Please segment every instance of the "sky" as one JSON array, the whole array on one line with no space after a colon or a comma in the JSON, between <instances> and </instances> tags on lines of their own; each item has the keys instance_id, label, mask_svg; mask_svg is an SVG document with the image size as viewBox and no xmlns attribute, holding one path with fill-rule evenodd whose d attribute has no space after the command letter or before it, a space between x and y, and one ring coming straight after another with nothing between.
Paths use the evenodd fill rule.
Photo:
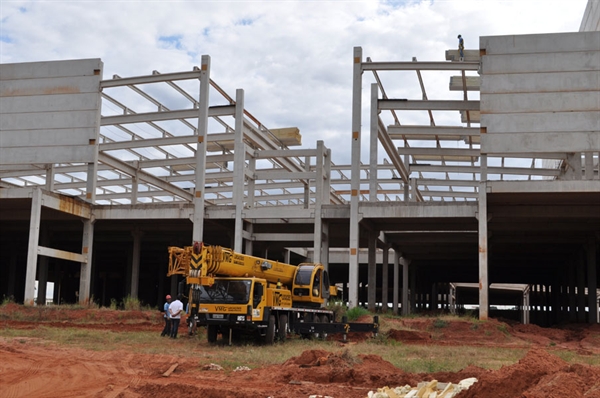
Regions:
<instances>
[{"instance_id":1,"label":"sky","mask_svg":"<svg viewBox=\"0 0 600 398\"><path fill-rule=\"evenodd\" d=\"M211 56L211 78L235 99L236 89L245 89L245 108L269 128L297 126L302 136L303 147L316 148L316 140L323 140L332 153L334 164L349 164L351 146L352 60L354 47L362 46L364 59L369 56L373 61L411 61L414 56L420 61L444 61L447 49L456 49L458 33L464 37L466 49L478 49L480 36L568 32L577 32L588 0L443 0L429 1L399 0L359 1L355 0L289 1L280 0L166 1L23 1L1 0L0 5L0 63L7 63L92 58L101 58L104 64L104 78L148 75L157 69L160 73L186 71L200 65L202 54ZM414 72L409 76L382 76L390 98L422 99ZM431 76L425 83L431 99L448 91L448 77ZM363 109L368 102L372 75L363 77ZM363 141L368 131L368 113L363 113ZM368 160L363 143L363 163Z\"/></svg>"}]
</instances>

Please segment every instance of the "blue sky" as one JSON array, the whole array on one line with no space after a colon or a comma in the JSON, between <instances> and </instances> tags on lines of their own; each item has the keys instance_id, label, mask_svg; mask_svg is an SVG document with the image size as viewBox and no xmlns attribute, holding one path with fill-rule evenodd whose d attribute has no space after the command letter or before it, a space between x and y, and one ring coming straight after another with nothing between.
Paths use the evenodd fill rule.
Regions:
<instances>
[{"instance_id":1,"label":"blue sky","mask_svg":"<svg viewBox=\"0 0 600 398\"><path fill-rule=\"evenodd\" d=\"M211 55L211 77L233 97L237 88L244 88L246 108L265 125L272 128L299 126L305 147L316 147L316 140L324 140L327 147L333 148L333 158L335 163L349 163L353 46L362 46L364 57L371 57L375 61L409 61L415 56L421 61L444 61L445 50L457 48L457 34L462 34L467 49L477 49L480 36L578 31L587 0L513 0L359 1L275 1L23 1L2 0L0 4L0 62L5 63L84 58L101 58L104 63L104 77L145 75L157 70L161 72L187 71L198 65L203 54ZM420 98L413 74L409 76L381 76L391 97ZM427 76L426 85L430 96L447 95L447 77ZM368 99L371 77L364 75L363 92ZM369 123L363 116L363 132Z\"/></svg>"}]
</instances>

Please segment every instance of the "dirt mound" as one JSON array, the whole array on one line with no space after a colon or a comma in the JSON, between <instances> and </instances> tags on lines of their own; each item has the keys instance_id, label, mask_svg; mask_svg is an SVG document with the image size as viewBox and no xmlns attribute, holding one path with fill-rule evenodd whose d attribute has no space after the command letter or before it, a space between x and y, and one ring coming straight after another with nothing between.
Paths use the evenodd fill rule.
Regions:
<instances>
[{"instance_id":1,"label":"dirt mound","mask_svg":"<svg viewBox=\"0 0 600 398\"><path fill-rule=\"evenodd\" d=\"M396 340L409 343L414 342L420 343L429 342L440 345L458 345L462 344L475 345L510 345L521 344L511 334L511 327L505 323L492 319L485 322L476 322L465 320L447 320L440 318L424 318L419 319L404 319L400 321L401 330L392 329L390 337ZM418 331L423 333L412 334L407 331Z\"/></svg>"},{"instance_id":2,"label":"dirt mound","mask_svg":"<svg viewBox=\"0 0 600 398\"><path fill-rule=\"evenodd\" d=\"M490 371L483 373L478 377L479 381L468 390L458 395L457 398L471 398L488 396L492 393L495 398L512 398L521 396L527 398L558 398L567 397L574 398L581 397L600 396L598 387L600 383L600 368L582 365L569 365L561 359L538 347L529 351L526 356L514 365L503 367L496 371Z\"/></svg>"},{"instance_id":3,"label":"dirt mound","mask_svg":"<svg viewBox=\"0 0 600 398\"><path fill-rule=\"evenodd\" d=\"M416 343L421 344L426 343L431 341L431 334L427 332L406 330L402 330L390 329L387 333L387 338L406 343Z\"/></svg>"},{"instance_id":4,"label":"dirt mound","mask_svg":"<svg viewBox=\"0 0 600 398\"><path fill-rule=\"evenodd\" d=\"M25 306L11 303L0 306L0 327L4 322L9 323L11 328L20 329L30 329L40 326L59 328L65 328L96 329L100 328L115 331L147 331L156 330L163 322L162 313L158 311L144 310L112 310L108 308L94 308L55 306Z\"/></svg>"},{"instance_id":5,"label":"dirt mound","mask_svg":"<svg viewBox=\"0 0 600 398\"><path fill-rule=\"evenodd\" d=\"M413 376L406 374L387 361L376 355L352 355L347 349L340 353L333 353L322 350L309 350L303 352L300 356L290 358L281 366L270 367L264 371L279 381L287 383L302 382L325 383L341 383L354 386L363 386L370 389L375 385L402 385L416 380Z\"/></svg>"}]
</instances>

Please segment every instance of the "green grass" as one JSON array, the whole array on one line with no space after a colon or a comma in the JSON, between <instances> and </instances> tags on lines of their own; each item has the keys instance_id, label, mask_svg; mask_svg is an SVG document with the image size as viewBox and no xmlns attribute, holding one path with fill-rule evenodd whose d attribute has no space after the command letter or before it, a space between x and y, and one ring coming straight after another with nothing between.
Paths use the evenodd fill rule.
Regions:
<instances>
[{"instance_id":1,"label":"green grass","mask_svg":"<svg viewBox=\"0 0 600 398\"><path fill-rule=\"evenodd\" d=\"M247 366L253 368L282 363L292 357L301 355L303 351L320 349L358 359L359 354L380 356L405 372L417 372L458 371L469 365L492 369L517 362L527 350L477 347L455 347L407 345L381 337L371 340L364 344L341 346L335 341L308 340L299 338L290 338L285 343L268 346L250 344L244 345L208 345L203 329L193 338L182 337L176 341L166 340L159 336L159 329L155 332L118 332L89 329L41 327L29 330L5 328L0 330L1 337L25 340L24 344L55 344L81 348L93 351L101 351L122 349L141 354L165 354L198 358L199 366L215 362L230 371L239 366ZM580 362L578 354L571 354L570 362Z\"/></svg>"},{"instance_id":2,"label":"green grass","mask_svg":"<svg viewBox=\"0 0 600 398\"><path fill-rule=\"evenodd\" d=\"M162 324L159 320L154 331L128 332L70 327L58 327L45 326L41 322L35 329L12 329L9 322L3 322L0 331L0 338L12 339L18 344L56 345L81 348L92 351L123 350L139 354L171 355L196 358L199 366L214 363L221 365L228 372L239 366L246 366L253 368L281 364L290 358L301 355L306 350L322 349L358 361L360 355L377 355L405 372L424 373L444 371L455 372L472 365L488 369L498 369L503 366L513 364L526 354L528 348L515 348L472 346L450 346L405 344L389 338L383 333L361 344L343 345L331 339L326 341L301 339L295 336L290 338L284 343L277 343L272 346L256 345L250 340L229 346L224 344L208 345L205 330L201 327L195 337L187 337L183 328L179 339L175 341L159 337ZM600 366L600 356L580 355L573 351L557 350L553 346L550 352L568 362ZM29 317L40 319L50 316L64 317L69 308L52 309L59 312L51 313L52 306L37 308L27 313ZM107 308L89 311L86 322L92 324L101 319L103 311L111 311ZM434 322L447 325L450 320L465 320L461 318L441 315L434 318ZM389 317L384 314L379 321L384 325L392 326L391 319L397 320L397 316ZM360 310L352 309L356 317L370 313L362 307ZM17 320L26 312L14 311L9 318ZM119 311L123 318L127 319L127 311ZM475 319L472 324L478 328L481 323Z\"/></svg>"},{"instance_id":3,"label":"green grass","mask_svg":"<svg viewBox=\"0 0 600 398\"><path fill-rule=\"evenodd\" d=\"M362 307L357 306L348 310L346 313L346 317L347 316L349 321L354 321L364 315L371 315L371 313L366 309Z\"/></svg>"}]
</instances>

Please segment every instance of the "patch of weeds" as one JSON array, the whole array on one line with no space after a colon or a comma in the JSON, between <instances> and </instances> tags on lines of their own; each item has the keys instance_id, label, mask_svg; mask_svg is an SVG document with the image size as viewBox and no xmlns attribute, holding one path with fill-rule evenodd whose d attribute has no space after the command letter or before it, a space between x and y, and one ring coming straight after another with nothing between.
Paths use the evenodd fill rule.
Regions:
<instances>
[{"instance_id":1,"label":"patch of weeds","mask_svg":"<svg viewBox=\"0 0 600 398\"><path fill-rule=\"evenodd\" d=\"M361 362L361 360L357 357L353 355L352 354L348 348L344 349L340 355L340 357L344 362L353 365L351 364L356 364Z\"/></svg>"},{"instance_id":2,"label":"patch of weeds","mask_svg":"<svg viewBox=\"0 0 600 398\"><path fill-rule=\"evenodd\" d=\"M505 335L508 336L511 334L509 332L506 324L500 324L502 325L498 325L497 329Z\"/></svg>"},{"instance_id":3,"label":"patch of weeds","mask_svg":"<svg viewBox=\"0 0 600 398\"><path fill-rule=\"evenodd\" d=\"M487 336L491 336L492 334L492 332L488 330L486 330L484 334Z\"/></svg>"},{"instance_id":4,"label":"patch of weeds","mask_svg":"<svg viewBox=\"0 0 600 398\"><path fill-rule=\"evenodd\" d=\"M10 296L3 295L3 297L1 305L15 304L15 300L13 295L8 295Z\"/></svg>"},{"instance_id":5,"label":"patch of weeds","mask_svg":"<svg viewBox=\"0 0 600 398\"><path fill-rule=\"evenodd\" d=\"M348 307L341 301L343 300L330 300L327 305L327 309L333 311L338 321L344 316L345 316L348 310Z\"/></svg>"},{"instance_id":6,"label":"patch of weeds","mask_svg":"<svg viewBox=\"0 0 600 398\"><path fill-rule=\"evenodd\" d=\"M346 317L347 316L349 321L354 321L364 315L369 315L370 313L368 310L362 307L357 306L348 310L346 313Z\"/></svg>"},{"instance_id":7,"label":"patch of weeds","mask_svg":"<svg viewBox=\"0 0 600 398\"><path fill-rule=\"evenodd\" d=\"M479 324L475 323L474 323L470 326L470 330L478 330L479 326Z\"/></svg>"},{"instance_id":8,"label":"patch of weeds","mask_svg":"<svg viewBox=\"0 0 600 398\"><path fill-rule=\"evenodd\" d=\"M137 298L132 297L128 295L124 299L123 303L125 311L126 310L130 310L137 311L141 310L142 306L140 300Z\"/></svg>"},{"instance_id":9,"label":"patch of weeds","mask_svg":"<svg viewBox=\"0 0 600 398\"><path fill-rule=\"evenodd\" d=\"M439 318L436 318L433 323L433 327L437 329L445 328L448 326L449 322Z\"/></svg>"},{"instance_id":10,"label":"patch of weeds","mask_svg":"<svg viewBox=\"0 0 600 398\"><path fill-rule=\"evenodd\" d=\"M118 306L118 303L116 299L115 298L111 298L110 307L108 307L112 310L117 310Z\"/></svg>"},{"instance_id":11,"label":"patch of weeds","mask_svg":"<svg viewBox=\"0 0 600 398\"><path fill-rule=\"evenodd\" d=\"M367 340L368 343L380 345L395 346L400 346L403 344L402 343L396 340L388 338L387 334L383 333L379 333L374 337L372 338Z\"/></svg>"},{"instance_id":12,"label":"patch of weeds","mask_svg":"<svg viewBox=\"0 0 600 398\"><path fill-rule=\"evenodd\" d=\"M549 343L550 348L551 347L557 346L556 345L556 343L552 341Z\"/></svg>"}]
</instances>

